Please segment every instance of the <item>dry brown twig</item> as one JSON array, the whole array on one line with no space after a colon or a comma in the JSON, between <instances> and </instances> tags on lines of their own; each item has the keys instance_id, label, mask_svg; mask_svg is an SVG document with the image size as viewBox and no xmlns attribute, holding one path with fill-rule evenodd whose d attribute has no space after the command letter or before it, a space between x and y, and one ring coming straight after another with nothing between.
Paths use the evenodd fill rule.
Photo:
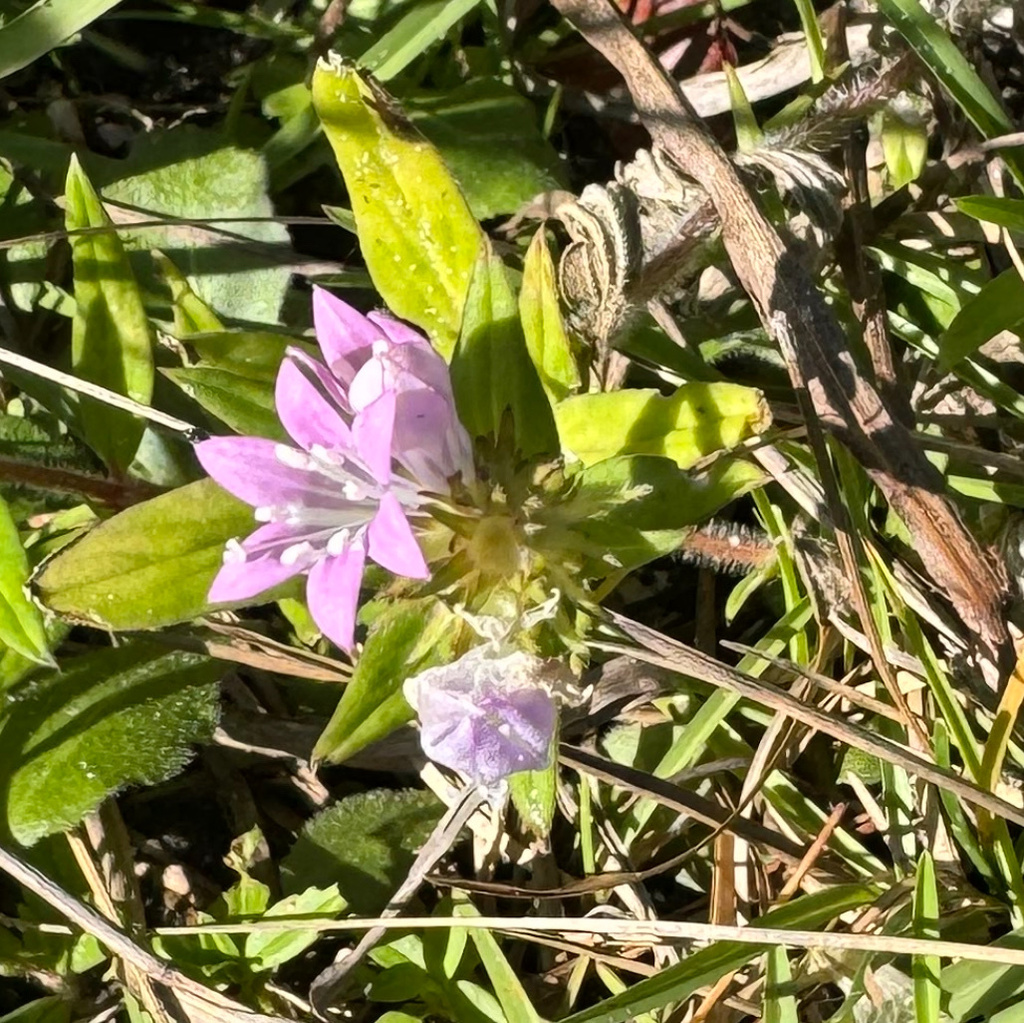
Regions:
<instances>
[{"instance_id":1,"label":"dry brown twig","mask_svg":"<svg viewBox=\"0 0 1024 1023\"><path fill-rule=\"evenodd\" d=\"M679 88L608 0L552 0L553 5L620 71L655 145L671 157L682 173L705 189L722 223L722 237L736 273L753 302L768 333L780 345L812 435L820 422L853 453L909 528L917 551L938 589L945 593L974 637L991 687L1007 672L1012 655L1003 609L1008 584L1005 572L965 528L945 494L941 477L929 462L900 415L855 364L840 325L798 257L788 249L739 178L729 158L693 112ZM827 449L816 443L816 454L828 489ZM891 694L899 707L899 689ZM833 499L831 512L842 512ZM883 651L873 650L877 661Z\"/></svg>"}]
</instances>

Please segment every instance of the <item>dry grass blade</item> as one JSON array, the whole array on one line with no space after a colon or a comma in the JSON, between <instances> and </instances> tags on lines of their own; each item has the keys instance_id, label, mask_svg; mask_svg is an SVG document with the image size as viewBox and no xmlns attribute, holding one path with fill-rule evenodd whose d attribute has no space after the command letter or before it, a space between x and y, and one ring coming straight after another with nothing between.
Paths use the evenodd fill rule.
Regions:
<instances>
[{"instance_id":1,"label":"dry grass blade","mask_svg":"<svg viewBox=\"0 0 1024 1023\"><path fill-rule=\"evenodd\" d=\"M886 405L876 388L856 367L841 327L801 261L788 250L738 176L728 157L689 107L677 84L628 27L620 11L607 0L553 0L553 4L622 73L638 110L656 145L672 158L683 173L705 188L721 218L725 245L738 276L751 297L769 335L779 344L797 391L809 408L808 426L819 421L849 447L911 530L916 548L938 587L945 592L968 627L980 639L982 656L993 667L1010 658L1009 639L1002 612L1007 586L1006 576L965 528L943 493L943 482L897 414ZM989 682L994 686L1000 673L989 669Z\"/></svg>"},{"instance_id":2,"label":"dry grass blade","mask_svg":"<svg viewBox=\"0 0 1024 1023\"><path fill-rule=\"evenodd\" d=\"M896 743L857 725L839 720L801 702L774 687L618 614L612 613L613 623L637 644L634 649L618 643L592 642L592 646L616 653L632 652L636 658L734 691L743 697L776 711L782 711L795 719L851 746L882 759L1006 820L1024 825L1024 812L987 791L905 749Z\"/></svg>"}]
</instances>

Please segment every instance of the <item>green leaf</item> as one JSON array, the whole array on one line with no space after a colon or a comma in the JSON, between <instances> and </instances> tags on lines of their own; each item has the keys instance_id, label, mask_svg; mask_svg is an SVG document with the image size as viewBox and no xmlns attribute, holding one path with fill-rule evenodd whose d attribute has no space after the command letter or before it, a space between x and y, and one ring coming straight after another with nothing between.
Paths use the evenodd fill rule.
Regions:
<instances>
[{"instance_id":1,"label":"green leaf","mask_svg":"<svg viewBox=\"0 0 1024 1023\"><path fill-rule=\"evenodd\" d=\"M121 0L50 0L44 3L36 3L0 27L0 79L17 72L48 52L66 42L105 13L118 5ZM10 14L14 9L8 8Z\"/></svg>"},{"instance_id":2,"label":"green leaf","mask_svg":"<svg viewBox=\"0 0 1024 1023\"><path fill-rule=\"evenodd\" d=\"M75 280L75 312L72 329L72 364L77 375L146 405L151 400L154 376L150 328L136 280L118 235L113 230L74 235L70 238ZM92 399L82 398L79 411L84 438L116 472L123 473L132 462L145 428L141 419ZM74 155L69 166L66 187L66 228L70 232L85 228L108 228L112 225L96 193Z\"/></svg>"},{"instance_id":3,"label":"green leaf","mask_svg":"<svg viewBox=\"0 0 1024 1023\"><path fill-rule=\"evenodd\" d=\"M1011 133L1015 128L1000 103L947 33L919 0L879 0L878 6L881 13L889 19L986 139ZM1022 182L1022 165L1010 150L1006 150L1004 157L1018 181Z\"/></svg>"},{"instance_id":4,"label":"green leaf","mask_svg":"<svg viewBox=\"0 0 1024 1023\"><path fill-rule=\"evenodd\" d=\"M425 790L376 790L349 796L318 814L304 826L295 844L281 864L282 885L285 893L294 894L310 887L327 888L335 883L352 910L356 914L372 915L383 908L412 865L416 854L440 819L444 808L435 795Z\"/></svg>"},{"instance_id":5,"label":"green leaf","mask_svg":"<svg viewBox=\"0 0 1024 1023\"><path fill-rule=\"evenodd\" d=\"M313 750L313 759L341 762L370 743L382 738L414 716L402 692L404 680L426 668L452 659L463 632L463 624L439 602L433 600L401 601L388 608L373 624L350 680L335 711Z\"/></svg>"},{"instance_id":6,"label":"green leaf","mask_svg":"<svg viewBox=\"0 0 1024 1023\"><path fill-rule=\"evenodd\" d=\"M509 963L491 932L481 928L471 928L470 936L493 987L507 1023L542 1023L523 986L516 971ZM453 915L457 917L474 917L480 914L465 895L456 891L453 895Z\"/></svg>"},{"instance_id":7,"label":"green leaf","mask_svg":"<svg viewBox=\"0 0 1024 1023\"><path fill-rule=\"evenodd\" d=\"M194 367L160 369L162 373L205 410L239 434L260 436L283 441L289 441L287 433L281 425L276 412L273 381L255 379L227 370L200 366Z\"/></svg>"},{"instance_id":8,"label":"green leaf","mask_svg":"<svg viewBox=\"0 0 1024 1023\"><path fill-rule=\"evenodd\" d=\"M57 995L51 995L30 1001L11 1012L0 1017L0 1023L69 1023L71 1016L72 1003L70 999Z\"/></svg>"},{"instance_id":9,"label":"green leaf","mask_svg":"<svg viewBox=\"0 0 1024 1023\"><path fill-rule=\"evenodd\" d=\"M365 262L377 290L391 311L426 330L440 354L450 360L460 326L467 292L483 236L456 183L433 146L420 136L381 87L336 58L333 63L319 62L312 80L313 102L346 183Z\"/></svg>"},{"instance_id":10,"label":"green leaf","mask_svg":"<svg viewBox=\"0 0 1024 1023\"><path fill-rule=\"evenodd\" d=\"M614 570L629 570L676 549L689 527L710 517L725 504L763 482L763 473L749 463L721 458L703 474L686 474L668 459L655 456L622 456L604 461L580 473L576 486L568 500L548 515L571 531L564 543L577 547L594 560L590 570L601 575Z\"/></svg>"},{"instance_id":11,"label":"green leaf","mask_svg":"<svg viewBox=\"0 0 1024 1023\"><path fill-rule=\"evenodd\" d=\"M51 609L76 621L116 630L157 628L193 618L208 609L206 594L220 566L226 540L250 533L254 525L252 509L224 491L211 480L201 480L130 508L94 528L80 540L50 560L35 581L42 601Z\"/></svg>"},{"instance_id":12,"label":"green leaf","mask_svg":"<svg viewBox=\"0 0 1024 1023\"><path fill-rule=\"evenodd\" d=\"M458 344L451 363L451 378L460 420L472 436L500 438L505 415L510 412L516 449L525 457L557 451L557 437L550 407L526 348L515 295L502 262L491 253L489 244L485 244L473 275Z\"/></svg>"},{"instance_id":13,"label":"green leaf","mask_svg":"<svg viewBox=\"0 0 1024 1023\"><path fill-rule=\"evenodd\" d=\"M23 657L41 664L52 664L42 613L27 595L27 584L30 573L30 566L15 523L6 502L0 496L0 651L7 647ZM0 674L0 691L4 689L2 673Z\"/></svg>"},{"instance_id":14,"label":"green leaf","mask_svg":"<svg viewBox=\"0 0 1024 1023\"><path fill-rule=\"evenodd\" d=\"M768 949L766 968L766 983L762 1016L764 1023L799 1023L796 998L792 988L792 975L786 948L782 946L775 946Z\"/></svg>"},{"instance_id":15,"label":"green leaf","mask_svg":"<svg viewBox=\"0 0 1024 1023\"><path fill-rule=\"evenodd\" d=\"M395 26L382 36L359 58L360 65L373 73L378 81L388 81L402 71L434 42L445 35L454 25L479 4L482 0L426 0L412 5Z\"/></svg>"},{"instance_id":16,"label":"green leaf","mask_svg":"<svg viewBox=\"0 0 1024 1023\"><path fill-rule=\"evenodd\" d=\"M261 931L256 929L245 937L244 954L256 970L265 971L275 969L299 955L314 944L320 936L320 932L312 928L303 929L299 923L294 930ZM304 915L321 918L336 916L346 908L346 901L341 895L336 884L332 884L325 888L311 887L302 892L289 895L275 903L262 915L261 920Z\"/></svg>"},{"instance_id":17,"label":"green leaf","mask_svg":"<svg viewBox=\"0 0 1024 1023\"><path fill-rule=\"evenodd\" d=\"M542 227L536 232L525 257L522 286L519 298L519 311L526 347L548 399L553 406L575 394L582 384L578 365L562 320L554 266L547 243L545 231Z\"/></svg>"},{"instance_id":18,"label":"green leaf","mask_svg":"<svg viewBox=\"0 0 1024 1023\"><path fill-rule=\"evenodd\" d=\"M104 197L139 212L145 220L213 221L213 229L184 222L163 227L130 230L130 221L119 230L126 249L136 254L133 261L139 280L156 294L164 295L149 254L154 247L164 252L185 275L194 293L219 316L247 323L276 323L291 277L292 246L286 227L269 219L276 213L268 193L267 171L261 155L251 149L235 146L224 132L185 124L174 129L140 135L127 159L112 164L118 177L103 186ZM255 221L217 224L217 218L262 218Z\"/></svg>"},{"instance_id":19,"label":"green leaf","mask_svg":"<svg viewBox=\"0 0 1024 1023\"><path fill-rule=\"evenodd\" d=\"M512 774L509 779L509 788L511 799L523 824L539 837L546 839L549 835L556 807L556 797L559 774L557 756L552 756L550 764L546 769L537 771L523 771Z\"/></svg>"},{"instance_id":20,"label":"green leaf","mask_svg":"<svg viewBox=\"0 0 1024 1023\"><path fill-rule=\"evenodd\" d=\"M897 190L917 179L924 169L927 157L928 138L927 125L924 119L911 116L905 117L890 107L883 113L881 137L884 158L892 189Z\"/></svg>"},{"instance_id":21,"label":"green leaf","mask_svg":"<svg viewBox=\"0 0 1024 1023\"><path fill-rule=\"evenodd\" d=\"M185 276L165 254L155 250L152 255L161 277L171 293L175 335L181 340L197 333L223 330L223 325L216 315L209 307L194 291Z\"/></svg>"},{"instance_id":22,"label":"green leaf","mask_svg":"<svg viewBox=\"0 0 1024 1023\"><path fill-rule=\"evenodd\" d=\"M946 370L968 357L1002 330L1018 331L1024 323L1024 282L1016 269L1011 267L984 285L977 295L967 301L938 340L940 368Z\"/></svg>"},{"instance_id":23,"label":"green leaf","mask_svg":"<svg viewBox=\"0 0 1024 1023\"><path fill-rule=\"evenodd\" d=\"M441 92L403 97L403 103L411 121L436 146L458 184L474 216L480 220L513 214L538 194L565 187L564 172L557 153L539 131L534 104L509 85L492 78L481 78Z\"/></svg>"},{"instance_id":24,"label":"green leaf","mask_svg":"<svg viewBox=\"0 0 1024 1023\"><path fill-rule=\"evenodd\" d=\"M946 1010L955 1023L965 1023L969 1020L989 1020L1002 1008L1021 1004L1021 996L1024 992L1024 968L1005 964L962 960L945 967L941 975L941 986L948 999ZM1017 929L992 942L993 947L1024 949L1024 929Z\"/></svg>"},{"instance_id":25,"label":"green leaf","mask_svg":"<svg viewBox=\"0 0 1024 1023\"><path fill-rule=\"evenodd\" d=\"M939 903L934 866L930 855L926 849L919 858L913 904L914 930L915 937L939 941ZM941 980L941 961L938 955L918 955L913 958L912 967L916 1023L939 1023L940 1015Z\"/></svg>"},{"instance_id":26,"label":"green leaf","mask_svg":"<svg viewBox=\"0 0 1024 1023\"><path fill-rule=\"evenodd\" d=\"M738 76L733 66L726 61L722 66L728 88L738 150L742 152L751 152L763 143L764 136Z\"/></svg>"},{"instance_id":27,"label":"green leaf","mask_svg":"<svg viewBox=\"0 0 1024 1023\"><path fill-rule=\"evenodd\" d=\"M812 0L795 0L795 5L797 9L805 36L811 68L811 81L815 84L821 83L826 79L827 65L827 57L825 45L815 9Z\"/></svg>"},{"instance_id":28,"label":"green leaf","mask_svg":"<svg viewBox=\"0 0 1024 1023\"><path fill-rule=\"evenodd\" d=\"M178 772L192 758L192 744L210 738L218 718L217 681L221 668L207 657L134 642L123 647L91 653L64 663L61 669L27 682L8 705L0 730L0 777L3 781L2 799L9 832L26 846L45 836L72 827L109 795L132 783L157 784Z\"/></svg>"},{"instance_id":29,"label":"green leaf","mask_svg":"<svg viewBox=\"0 0 1024 1023\"><path fill-rule=\"evenodd\" d=\"M623 1023L638 1014L686 999L702 987L714 984L720 977L742 966L767 950L767 946L721 941L689 955L681 962L635 984L623 993L563 1019L560 1023ZM872 902L877 897L877 891L867 885L834 885L820 892L801 897L758 918L758 926L795 930L816 928L847 911Z\"/></svg>"},{"instance_id":30,"label":"green leaf","mask_svg":"<svg viewBox=\"0 0 1024 1023\"><path fill-rule=\"evenodd\" d=\"M953 200L960 211L979 220L992 223L1013 231L1024 232L1024 199L1016 199L985 196L970 196Z\"/></svg>"},{"instance_id":31,"label":"green leaf","mask_svg":"<svg viewBox=\"0 0 1024 1023\"><path fill-rule=\"evenodd\" d=\"M652 389L634 389L574 396L563 401L554 411L562 448L590 466L617 455L664 455L685 469L713 452L736 445L749 436L762 432L770 424L770 413L761 391L733 383L687 383L667 397Z\"/></svg>"}]
</instances>

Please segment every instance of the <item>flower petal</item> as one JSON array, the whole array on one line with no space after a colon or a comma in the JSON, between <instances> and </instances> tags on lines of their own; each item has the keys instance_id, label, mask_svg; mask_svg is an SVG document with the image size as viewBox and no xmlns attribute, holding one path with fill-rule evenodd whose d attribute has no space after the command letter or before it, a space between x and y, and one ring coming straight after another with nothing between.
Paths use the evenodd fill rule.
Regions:
<instances>
[{"instance_id":1,"label":"flower petal","mask_svg":"<svg viewBox=\"0 0 1024 1023\"><path fill-rule=\"evenodd\" d=\"M313 315L317 340L329 368L345 384L350 382L355 373L370 354L373 342L381 338L381 329L352 307L321 287L313 287Z\"/></svg>"},{"instance_id":2,"label":"flower petal","mask_svg":"<svg viewBox=\"0 0 1024 1023\"><path fill-rule=\"evenodd\" d=\"M225 561L211 585L207 599L212 603L222 603L246 600L282 583L303 570L301 563L286 565L281 562L280 555L294 539L294 529L278 524L268 524L259 528L238 546L230 545L225 554Z\"/></svg>"},{"instance_id":3,"label":"flower petal","mask_svg":"<svg viewBox=\"0 0 1024 1023\"><path fill-rule=\"evenodd\" d=\"M408 325L386 313L375 311L367 314L367 319L379 328L385 337L396 345L417 344L429 346L429 342L425 336Z\"/></svg>"},{"instance_id":4,"label":"flower petal","mask_svg":"<svg viewBox=\"0 0 1024 1023\"><path fill-rule=\"evenodd\" d=\"M518 771L543 769L549 764L557 714L554 699L542 688L523 688L504 693L475 691L472 695L459 691L449 691L422 678L416 687L415 702L421 725L421 744L427 756L439 763L464 773L477 783L492 786Z\"/></svg>"},{"instance_id":5,"label":"flower petal","mask_svg":"<svg viewBox=\"0 0 1024 1023\"><path fill-rule=\"evenodd\" d=\"M400 394L397 400L394 433L392 445L394 458L407 469L413 479L426 489L438 492L447 492L449 478L460 471L467 482L473 477L469 437L455 416L453 406L437 392L429 389L421 389Z\"/></svg>"},{"instance_id":6,"label":"flower petal","mask_svg":"<svg viewBox=\"0 0 1024 1023\"><path fill-rule=\"evenodd\" d=\"M396 398L393 392L384 392L372 403L357 413L352 428L356 451L377 482L387 484L391 478L392 446L395 417Z\"/></svg>"},{"instance_id":7,"label":"flower petal","mask_svg":"<svg viewBox=\"0 0 1024 1023\"><path fill-rule=\"evenodd\" d=\"M309 452L316 444L332 451L349 451L352 447L351 430L341 417L340 410L330 403L323 393L307 375L316 364L313 359L301 364L287 356L282 363L278 373L275 390L275 402L278 415L289 435L303 448Z\"/></svg>"},{"instance_id":8,"label":"flower petal","mask_svg":"<svg viewBox=\"0 0 1024 1023\"><path fill-rule=\"evenodd\" d=\"M368 527L369 557L383 567L394 574L416 579L429 579L430 572L401 504L393 493L387 492L381 497L378 512Z\"/></svg>"},{"instance_id":9,"label":"flower petal","mask_svg":"<svg viewBox=\"0 0 1024 1023\"><path fill-rule=\"evenodd\" d=\"M326 557L317 562L310 571L306 593L310 612L320 631L346 652L351 651L354 640L355 618L366 553L361 543L350 543L339 555Z\"/></svg>"},{"instance_id":10,"label":"flower petal","mask_svg":"<svg viewBox=\"0 0 1024 1023\"><path fill-rule=\"evenodd\" d=\"M201 466L218 484L238 498L256 507L281 505L302 500L308 494L312 475L306 470L285 465L278 459L277 450L283 446L269 439L254 437L214 437L195 444L194 449Z\"/></svg>"}]
</instances>

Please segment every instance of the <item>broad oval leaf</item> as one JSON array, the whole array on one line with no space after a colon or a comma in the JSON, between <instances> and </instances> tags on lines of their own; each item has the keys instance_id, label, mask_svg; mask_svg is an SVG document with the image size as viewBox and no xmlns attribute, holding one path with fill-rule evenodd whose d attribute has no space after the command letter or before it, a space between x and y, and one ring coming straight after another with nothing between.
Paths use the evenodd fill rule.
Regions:
<instances>
[{"instance_id":1,"label":"broad oval leaf","mask_svg":"<svg viewBox=\"0 0 1024 1023\"><path fill-rule=\"evenodd\" d=\"M685 383L667 398L654 389L634 389L569 397L555 408L555 416L562 447L589 467L617 455L660 455L670 458L681 468L688 468L704 457L716 451L733 447L749 436L762 432L770 424L771 416L763 395L759 390L735 383Z\"/></svg>"},{"instance_id":2,"label":"broad oval leaf","mask_svg":"<svg viewBox=\"0 0 1024 1023\"><path fill-rule=\"evenodd\" d=\"M32 661L45 664L52 664L41 611L28 597L26 588L30 574L29 563L15 523L6 502L0 496L0 653L5 647ZM3 690L3 673L0 671L0 690Z\"/></svg>"},{"instance_id":3,"label":"broad oval leaf","mask_svg":"<svg viewBox=\"0 0 1024 1023\"><path fill-rule=\"evenodd\" d=\"M74 269L75 311L72 329L72 365L77 374L86 380L120 393L142 404L148 404L152 395L154 376L150 326L133 272L118 234L111 229L69 235ZM92 399L82 397L78 411L85 439L116 472L127 471L139 445L145 425L141 419ZM103 205L74 155L69 166L66 187L66 227L69 232L112 227Z\"/></svg>"},{"instance_id":4,"label":"broad oval leaf","mask_svg":"<svg viewBox=\"0 0 1024 1023\"><path fill-rule=\"evenodd\" d=\"M206 593L221 564L226 540L250 533L255 525L251 507L232 497L211 480L201 480L130 508L98 526L46 564L36 579L39 595L47 607L76 621L116 630L153 629L190 619L207 609Z\"/></svg>"},{"instance_id":5,"label":"broad oval leaf","mask_svg":"<svg viewBox=\"0 0 1024 1023\"><path fill-rule=\"evenodd\" d=\"M21 844L31 844L43 837L72 827L109 795L132 783L155 784L177 773L192 757L192 744L210 738L218 718L217 681L221 668L207 657L136 642L120 648L94 652L64 663L62 669L23 684L15 700L9 701L0 730L0 770L5 818L10 832Z\"/></svg>"},{"instance_id":6,"label":"broad oval leaf","mask_svg":"<svg viewBox=\"0 0 1024 1023\"><path fill-rule=\"evenodd\" d=\"M333 54L330 61L320 60L312 79L313 103L331 145L348 190L363 255L374 285L391 311L428 331L438 351L448 360L454 350L469 284L483 235L457 185L436 150L411 126L387 92Z\"/></svg>"}]
</instances>

